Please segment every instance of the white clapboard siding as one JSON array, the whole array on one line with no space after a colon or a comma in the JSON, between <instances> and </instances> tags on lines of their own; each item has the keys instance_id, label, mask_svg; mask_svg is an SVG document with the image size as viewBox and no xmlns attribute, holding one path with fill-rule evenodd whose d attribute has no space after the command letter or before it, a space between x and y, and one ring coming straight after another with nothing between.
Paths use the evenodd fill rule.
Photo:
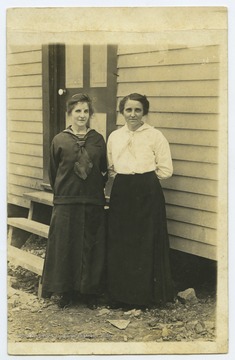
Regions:
<instances>
[{"instance_id":1,"label":"white clapboard siding","mask_svg":"<svg viewBox=\"0 0 235 360\"><path fill-rule=\"evenodd\" d=\"M28 189L33 189L37 190L40 186L42 181L34 178L26 177L19 175L11 174L11 184L14 185L25 187L30 188Z\"/></svg>"},{"instance_id":2,"label":"white clapboard siding","mask_svg":"<svg viewBox=\"0 0 235 360\"><path fill-rule=\"evenodd\" d=\"M165 81L200 80L219 80L219 66L216 62L211 64L193 64L181 65L171 66L173 65L162 66L148 67L144 66L139 68L125 68L119 69L118 74L118 82L147 81Z\"/></svg>"},{"instance_id":3,"label":"white clapboard siding","mask_svg":"<svg viewBox=\"0 0 235 360\"><path fill-rule=\"evenodd\" d=\"M179 225L177 221L171 220L169 218L168 223L168 231L170 235L179 236L183 238L191 240L195 240L199 242L205 242L208 244L212 245L216 245L216 231L215 229L211 229L207 227L194 225L192 224L184 223L182 227L178 226Z\"/></svg>"},{"instance_id":4,"label":"white clapboard siding","mask_svg":"<svg viewBox=\"0 0 235 360\"><path fill-rule=\"evenodd\" d=\"M15 45L10 44L9 49L8 57L9 56L12 54L19 55L17 54L26 53L28 57L30 53L31 56L33 52L37 51L41 51L41 46L39 45L31 45L33 44L27 45L23 44L19 45L13 44Z\"/></svg>"},{"instance_id":5,"label":"white clapboard siding","mask_svg":"<svg viewBox=\"0 0 235 360\"><path fill-rule=\"evenodd\" d=\"M154 43L148 44L133 44L135 45L120 44L118 47L118 55L122 55L123 56L128 54L129 55L145 53L154 52L159 51L157 52L171 51L178 50L176 51L187 50L196 50L200 51L203 50L203 52L208 51L207 48L209 48L213 47L217 53L218 49L218 45L214 44L215 43L212 44L211 40L204 37L203 39L199 39L199 42L195 37L194 45L189 45L185 43L181 43L173 41L171 42L166 42L160 41L162 42L155 41ZM195 43L201 44L199 45L195 45ZM173 53L176 55L177 57L177 53Z\"/></svg>"},{"instance_id":6,"label":"white clapboard siding","mask_svg":"<svg viewBox=\"0 0 235 360\"><path fill-rule=\"evenodd\" d=\"M42 99L42 90L40 87L36 86L37 87L31 87L11 88L8 89L8 97L12 99L27 99L25 98L34 99Z\"/></svg>"},{"instance_id":7,"label":"white clapboard siding","mask_svg":"<svg viewBox=\"0 0 235 360\"><path fill-rule=\"evenodd\" d=\"M147 53L151 51L157 51L176 50L187 49L187 46L183 44L179 44L157 43L151 44L152 45L146 44L136 44L132 45L120 44L118 47L118 55L123 55L121 56L128 55L139 54L143 53Z\"/></svg>"},{"instance_id":8,"label":"white clapboard siding","mask_svg":"<svg viewBox=\"0 0 235 360\"><path fill-rule=\"evenodd\" d=\"M151 101L151 112L161 112L184 113L210 113L214 114L218 113L218 101L217 97L174 97L159 97L157 98L153 97L149 97L149 101ZM118 99L118 104L121 99L122 98Z\"/></svg>"},{"instance_id":9,"label":"white clapboard siding","mask_svg":"<svg viewBox=\"0 0 235 360\"><path fill-rule=\"evenodd\" d=\"M182 160L195 161L204 163L212 163L217 164L218 160L218 147L200 146L187 145L175 144L171 144L171 150L172 158L176 160Z\"/></svg>"},{"instance_id":10,"label":"white clapboard siding","mask_svg":"<svg viewBox=\"0 0 235 360\"><path fill-rule=\"evenodd\" d=\"M11 131L10 133L9 131L9 140L12 142L22 143L31 144L35 144L42 145L43 141L42 136L42 134L32 133L28 133L16 132ZM33 126L32 127L33 129Z\"/></svg>"},{"instance_id":11,"label":"white clapboard siding","mask_svg":"<svg viewBox=\"0 0 235 360\"><path fill-rule=\"evenodd\" d=\"M29 207L29 201L23 198L23 194L34 189L40 189L43 177L43 150L42 101L42 50L40 46L15 46L10 48L7 58L7 100L8 142L8 202L15 205Z\"/></svg>"},{"instance_id":12,"label":"white clapboard siding","mask_svg":"<svg viewBox=\"0 0 235 360\"><path fill-rule=\"evenodd\" d=\"M41 49L38 49L34 51L30 51L30 56L28 55L28 51L12 53L8 54L7 60L9 66L12 65L31 64L34 63L41 63L42 61L42 54Z\"/></svg>"},{"instance_id":13,"label":"white clapboard siding","mask_svg":"<svg viewBox=\"0 0 235 360\"><path fill-rule=\"evenodd\" d=\"M41 61L40 63L26 64L14 65L10 65L8 68L8 76L12 77L13 76L20 76L31 75L35 75L42 74L42 68Z\"/></svg>"},{"instance_id":14,"label":"white clapboard siding","mask_svg":"<svg viewBox=\"0 0 235 360\"><path fill-rule=\"evenodd\" d=\"M9 124L8 130L20 132L32 133L37 133L42 134L42 123L40 122L35 122L33 123L28 121L14 120L15 121L10 121Z\"/></svg>"},{"instance_id":15,"label":"white clapboard siding","mask_svg":"<svg viewBox=\"0 0 235 360\"><path fill-rule=\"evenodd\" d=\"M134 54L123 55L118 58L118 68L128 68L148 66L165 65L172 65L193 64L218 63L219 61L218 46L209 46L204 48L197 48L197 47L189 49L173 49L170 51L167 50L163 51L150 51L142 53Z\"/></svg>"},{"instance_id":16,"label":"white clapboard siding","mask_svg":"<svg viewBox=\"0 0 235 360\"><path fill-rule=\"evenodd\" d=\"M42 99L33 99L35 98L30 99L26 99L22 98L24 99L9 99L8 102L8 109L25 110L42 110Z\"/></svg>"},{"instance_id":17,"label":"white clapboard siding","mask_svg":"<svg viewBox=\"0 0 235 360\"><path fill-rule=\"evenodd\" d=\"M190 177L182 176L176 176L174 173L174 176L168 179L164 180L162 180L162 186L166 189L175 190L179 192L183 191L184 192L206 195L216 197L218 189L218 182L214 180Z\"/></svg>"},{"instance_id":18,"label":"white clapboard siding","mask_svg":"<svg viewBox=\"0 0 235 360\"><path fill-rule=\"evenodd\" d=\"M186 129L199 130L197 129L204 130L218 130L218 114L214 114L190 113L167 113L169 112L162 113L152 112L150 106L150 111L148 115L144 117L145 121L149 124L157 128ZM122 115L119 112L117 115L117 125L124 125L125 121Z\"/></svg>"},{"instance_id":19,"label":"white clapboard siding","mask_svg":"<svg viewBox=\"0 0 235 360\"><path fill-rule=\"evenodd\" d=\"M162 128L161 131L166 138L167 138L170 143L177 144L193 145L206 146L212 146L214 147L218 145L218 132L216 131L198 130L189 130L179 129L181 130L176 129Z\"/></svg>"},{"instance_id":20,"label":"white clapboard siding","mask_svg":"<svg viewBox=\"0 0 235 360\"><path fill-rule=\"evenodd\" d=\"M174 169L174 174L172 178L160 181L164 190L171 248L212 259L216 259L216 240L218 196L218 136L220 83L220 67L219 46L213 42L205 46L175 45L163 44L127 46L121 45L118 50L117 127L124 124L123 116L118 113L118 106L121 99L130 93L137 92L146 95L150 102L150 110L144 121L160 130L167 139L170 145Z\"/></svg>"},{"instance_id":21,"label":"white clapboard siding","mask_svg":"<svg viewBox=\"0 0 235 360\"><path fill-rule=\"evenodd\" d=\"M146 121L151 125L158 128L184 129L199 130L218 130L218 122L219 114L211 114L205 113L207 114L195 113L152 113L150 108L150 112L146 118Z\"/></svg>"},{"instance_id":22,"label":"white clapboard siding","mask_svg":"<svg viewBox=\"0 0 235 360\"><path fill-rule=\"evenodd\" d=\"M42 123L42 111L40 110L31 110L33 109L27 110L23 109L19 109L17 110L8 110L8 120L10 121L17 120L21 121L25 121L34 122L32 123L38 122Z\"/></svg>"},{"instance_id":23,"label":"white clapboard siding","mask_svg":"<svg viewBox=\"0 0 235 360\"><path fill-rule=\"evenodd\" d=\"M42 179L43 173L43 169L41 168L31 166L30 164L26 165L16 164L12 163L8 166L8 170L9 178L11 174L24 176L27 177L38 179Z\"/></svg>"},{"instance_id":24,"label":"white clapboard siding","mask_svg":"<svg viewBox=\"0 0 235 360\"><path fill-rule=\"evenodd\" d=\"M205 211L180 207L172 205L168 205L167 208L167 215L168 219L184 222L201 226L209 228L216 229L217 225L217 214L212 212Z\"/></svg>"},{"instance_id":25,"label":"white clapboard siding","mask_svg":"<svg viewBox=\"0 0 235 360\"><path fill-rule=\"evenodd\" d=\"M203 244L194 240L191 239L190 241L181 237L173 236L175 235L170 235L170 246L172 249L179 250L194 255L207 258L213 260L217 259L218 255L217 254L217 249L216 245L211 245L207 243L204 242Z\"/></svg>"},{"instance_id":26,"label":"white clapboard siding","mask_svg":"<svg viewBox=\"0 0 235 360\"><path fill-rule=\"evenodd\" d=\"M137 92L143 94L148 94L149 97L158 96L158 97L171 96L185 97L198 96L219 96L219 80L208 80L204 82L200 81L189 81L178 81L177 83L174 81L163 82L159 81L146 83L144 82L120 83L118 89L117 97L123 97L127 94L134 92Z\"/></svg>"},{"instance_id":27,"label":"white clapboard siding","mask_svg":"<svg viewBox=\"0 0 235 360\"><path fill-rule=\"evenodd\" d=\"M217 180L218 178L218 167L216 164L212 164L199 162L195 162L185 161L175 160L174 163L174 174L176 175L187 176L197 178L201 178L213 180Z\"/></svg>"},{"instance_id":28,"label":"white clapboard siding","mask_svg":"<svg viewBox=\"0 0 235 360\"><path fill-rule=\"evenodd\" d=\"M199 209L211 212L216 212L217 210L217 198L213 196L209 196L202 194L186 192L175 190L165 189L164 192L165 197L167 205L168 204L173 204L179 206L195 209ZM163 185L164 187L164 182Z\"/></svg>"},{"instance_id":29,"label":"white clapboard siding","mask_svg":"<svg viewBox=\"0 0 235 360\"><path fill-rule=\"evenodd\" d=\"M34 156L41 157L42 159L43 153L43 149L41 145L39 144L33 144L17 143L13 141L14 142L9 142L9 152L17 154L27 155L30 154L30 156Z\"/></svg>"},{"instance_id":30,"label":"white clapboard siding","mask_svg":"<svg viewBox=\"0 0 235 360\"><path fill-rule=\"evenodd\" d=\"M10 160L12 164L23 165L27 166L28 165L38 168L42 169L43 167L43 162L41 157L36 157L28 154L26 155L9 153L9 162Z\"/></svg>"},{"instance_id":31,"label":"white clapboard siding","mask_svg":"<svg viewBox=\"0 0 235 360\"><path fill-rule=\"evenodd\" d=\"M28 87L42 86L42 76L41 74L39 75L35 75L21 76L9 77L7 81L8 87L11 88L11 87L18 88L29 86Z\"/></svg>"}]
</instances>

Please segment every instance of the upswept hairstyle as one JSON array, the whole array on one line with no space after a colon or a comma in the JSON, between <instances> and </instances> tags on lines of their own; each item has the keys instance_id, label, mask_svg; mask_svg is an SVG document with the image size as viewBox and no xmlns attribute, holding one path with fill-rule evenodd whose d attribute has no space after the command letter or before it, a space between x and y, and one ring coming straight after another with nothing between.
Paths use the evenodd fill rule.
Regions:
<instances>
[{"instance_id":1,"label":"upswept hairstyle","mask_svg":"<svg viewBox=\"0 0 235 360\"><path fill-rule=\"evenodd\" d=\"M149 111L149 102L146 96L136 93L132 93L126 96L120 101L119 106L119 110L122 115L124 110L125 104L128 100L132 100L139 101L143 106L143 115L147 115Z\"/></svg>"},{"instance_id":2,"label":"upswept hairstyle","mask_svg":"<svg viewBox=\"0 0 235 360\"><path fill-rule=\"evenodd\" d=\"M80 102L84 102L88 104L89 112L89 117L90 117L94 114L94 110L92 104L92 102L90 98L87 94L79 93L74 95L67 101L66 106L68 116L69 115L70 115L75 106Z\"/></svg>"}]
</instances>

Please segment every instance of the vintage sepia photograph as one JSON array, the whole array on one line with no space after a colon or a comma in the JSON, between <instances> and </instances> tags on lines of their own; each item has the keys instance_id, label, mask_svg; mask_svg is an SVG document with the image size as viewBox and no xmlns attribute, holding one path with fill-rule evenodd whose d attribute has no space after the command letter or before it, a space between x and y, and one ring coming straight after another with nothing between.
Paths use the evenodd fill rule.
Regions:
<instances>
[{"instance_id":1,"label":"vintage sepia photograph","mask_svg":"<svg viewBox=\"0 0 235 360\"><path fill-rule=\"evenodd\" d=\"M20 7L7 9L6 25L7 129L7 329L9 355L92 355L224 354L228 352L228 184L228 64L228 10L222 6L188 7Z\"/></svg>"}]
</instances>

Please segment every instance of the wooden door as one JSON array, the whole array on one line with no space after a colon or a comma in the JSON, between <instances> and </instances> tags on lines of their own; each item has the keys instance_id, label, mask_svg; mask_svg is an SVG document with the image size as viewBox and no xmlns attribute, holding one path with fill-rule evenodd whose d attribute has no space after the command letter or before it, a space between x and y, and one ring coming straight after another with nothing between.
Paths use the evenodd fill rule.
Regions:
<instances>
[{"instance_id":1,"label":"wooden door","mask_svg":"<svg viewBox=\"0 0 235 360\"><path fill-rule=\"evenodd\" d=\"M91 98L94 106L95 114L91 121L90 126L102 134L106 140L109 135L116 127L116 104L117 82L117 45L49 45L44 47L43 89L44 99L44 130L43 153L44 164L43 181L44 188L48 188L48 174L49 148L53 137L69 125L69 120L66 116L66 101L73 95L77 93L87 93Z\"/></svg>"},{"instance_id":2,"label":"wooden door","mask_svg":"<svg viewBox=\"0 0 235 360\"><path fill-rule=\"evenodd\" d=\"M75 94L83 92L88 94L92 99L95 111L94 117L91 120L90 126L100 132L106 138L115 129L116 119L116 107L117 69L117 47L110 45L67 45L65 48L65 89L61 89L60 93L62 97L65 97L65 101ZM68 119L66 119L66 126L70 125Z\"/></svg>"}]
</instances>

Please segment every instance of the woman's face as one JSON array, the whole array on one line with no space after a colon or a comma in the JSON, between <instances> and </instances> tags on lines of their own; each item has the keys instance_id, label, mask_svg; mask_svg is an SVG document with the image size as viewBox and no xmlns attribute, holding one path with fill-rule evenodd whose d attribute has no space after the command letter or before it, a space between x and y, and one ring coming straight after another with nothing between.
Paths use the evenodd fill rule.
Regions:
<instances>
[{"instance_id":1,"label":"woman's face","mask_svg":"<svg viewBox=\"0 0 235 360\"><path fill-rule=\"evenodd\" d=\"M143 106L141 102L134 100L130 100L130 99L125 103L123 111L123 115L127 124L129 130L134 131L138 129L143 123L142 119L143 115Z\"/></svg>"},{"instance_id":2,"label":"woman's face","mask_svg":"<svg viewBox=\"0 0 235 360\"><path fill-rule=\"evenodd\" d=\"M71 113L72 121L72 125L77 128L85 128L89 119L89 108L87 103L85 102L78 102L73 109Z\"/></svg>"}]
</instances>

